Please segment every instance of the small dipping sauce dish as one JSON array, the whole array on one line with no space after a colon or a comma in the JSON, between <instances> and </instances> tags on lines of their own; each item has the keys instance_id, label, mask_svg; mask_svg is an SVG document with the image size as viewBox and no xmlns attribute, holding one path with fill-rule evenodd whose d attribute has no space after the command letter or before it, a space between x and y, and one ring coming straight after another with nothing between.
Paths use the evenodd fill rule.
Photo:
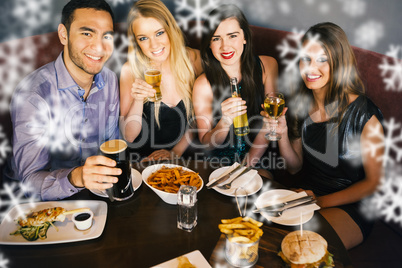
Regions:
<instances>
[{"instance_id":1,"label":"small dipping sauce dish","mask_svg":"<svg viewBox=\"0 0 402 268\"><path fill-rule=\"evenodd\" d=\"M79 212L73 214L72 219L73 223L74 221L75 227L79 230L85 230L89 229L92 225L93 221L93 212L90 210L87 211Z\"/></svg>"}]
</instances>

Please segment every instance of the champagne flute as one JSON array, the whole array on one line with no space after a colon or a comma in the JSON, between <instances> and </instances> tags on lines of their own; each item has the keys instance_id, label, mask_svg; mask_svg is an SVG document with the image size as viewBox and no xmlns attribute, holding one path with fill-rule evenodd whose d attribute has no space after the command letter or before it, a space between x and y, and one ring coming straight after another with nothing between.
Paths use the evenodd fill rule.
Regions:
<instances>
[{"instance_id":1,"label":"champagne flute","mask_svg":"<svg viewBox=\"0 0 402 268\"><path fill-rule=\"evenodd\" d=\"M270 118L275 120L275 124L270 124L271 129L270 133L266 134L265 137L268 140L272 141L276 141L281 139L281 135L276 132L276 127L278 123L278 118L282 115L285 105L285 101L284 97L282 93L273 92L269 93L265 96L264 104L264 108Z\"/></svg>"},{"instance_id":2,"label":"champagne flute","mask_svg":"<svg viewBox=\"0 0 402 268\"><path fill-rule=\"evenodd\" d=\"M146 68L144 72L145 81L149 84L153 86L153 87L156 91L155 96L153 97L148 98L149 101L157 102L162 100L162 94L160 89L161 77L161 67L160 63L156 62L150 62L150 63Z\"/></svg>"}]
</instances>

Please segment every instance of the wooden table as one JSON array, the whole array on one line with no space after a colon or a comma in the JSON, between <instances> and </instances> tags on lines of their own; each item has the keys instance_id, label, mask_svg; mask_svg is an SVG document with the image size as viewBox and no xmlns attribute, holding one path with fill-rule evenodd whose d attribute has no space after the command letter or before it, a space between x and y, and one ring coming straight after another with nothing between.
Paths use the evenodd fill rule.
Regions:
<instances>
[{"instance_id":1,"label":"wooden table","mask_svg":"<svg viewBox=\"0 0 402 268\"><path fill-rule=\"evenodd\" d=\"M208 190L205 186L198 194L198 226L190 233L178 229L176 225L177 207L165 203L150 189L143 183L130 200L119 202L110 202L107 198L98 197L86 189L69 199L98 200L105 200L108 204L108 214L105 228L102 235L96 239L77 242L51 245L29 246L20 246L0 245L0 252L4 258L9 260L8 267L48 267L53 266L64 267L149 267L198 249L213 267L220 261L213 249L220 250L219 239L221 235L217 226L222 218L233 218L239 215L234 197L225 196L213 190ZM263 228L264 232L260 242L258 267L282 267L285 265L277 255L283 237L289 232L298 228L269 223L265 219ZM321 234L329 242L329 251L334 255L336 262L336 267L349 267L351 263L346 250L334 230L320 214L316 212L312 220L302 226L307 230L312 230ZM184 165L195 171L199 172L205 183L208 181L209 175L214 169L206 162L179 162L174 163ZM138 164L134 166L140 171L145 167ZM274 187L282 188L276 183Z\"/></svg>"}]
</instances>

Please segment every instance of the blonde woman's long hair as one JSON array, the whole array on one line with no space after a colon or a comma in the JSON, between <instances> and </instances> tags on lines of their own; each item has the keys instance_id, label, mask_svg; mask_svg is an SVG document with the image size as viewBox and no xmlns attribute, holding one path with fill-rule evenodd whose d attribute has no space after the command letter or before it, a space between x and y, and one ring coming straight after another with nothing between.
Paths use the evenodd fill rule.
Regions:
<instances>
[{"instance_id":1,"label":"blonde woman's long hair","mask_svg":"<svg viewBox=\"0 0 402 268\"><path fill-rule=\"evenodd\" d=\"M149 63L149 58L145 56L138 44L133 31L132 24L135 20L141 16L147 18L154 18L161 23L169 38L171 47L169 57L171 69L176 82L177 91L184 103L188 121L191 117L193 112L192 105L192 89L195 79L195 72L191 63L185 43L184 37L182 32L173 16L165 5L159 0L139 0L132 7L128 15L128 35L129 39L128 52L128 59L131 70L134 77L139 77L144 79L144 66ZM155 107L155 118L158 126L160 126L159 117L159 109L160 105L156 104Z\"/></svg>"}]
</instances>

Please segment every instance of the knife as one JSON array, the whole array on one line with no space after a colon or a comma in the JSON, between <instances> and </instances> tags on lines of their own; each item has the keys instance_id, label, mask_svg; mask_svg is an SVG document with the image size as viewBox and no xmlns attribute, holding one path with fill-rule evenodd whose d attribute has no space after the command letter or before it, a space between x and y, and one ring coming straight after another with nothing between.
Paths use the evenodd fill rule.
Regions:
<instances>
[{"instance_id":1,"label":"knife","mask_svg":"<svg viewBox=\"0 0 402 268\"><path fill-rule=\"evenodd\" d=\"M282 216L284 212L290 210L301 207L302 207L317 203L316 202L316 200L313 200L309 201L301 203L291 206L289 206L279 210L275 210L263 211L263 212L268 214L271 217L278 217Z\"/></svg>"},{"instance_id":2,"label":"knife","mask_svg":"<svg viewBox=\"0 0 402 268\"><path fill-rule=\"evenodd\" d=\"M285 209L294 204L299 203L310 201L314 198L311 196L305 196L300 198L299 198L281 203L264 207L253 210L253 213L258 213L262 211L268 211L281 210Z\"/></svg>"},{"instance_id":3,"label":"knife","mask_svg":"<svg viewBox=\"0 0 402 268\"><path fill-rule=\"evenodd\" d=\"M211 184L209 186L207 185L208 190L209 189L222 182L226 180L234 173L241 168L244 167L244 164L241 164L237 166L237 167L227 174L219 178L219 177Z\"/></svg>"}]
</instances>

